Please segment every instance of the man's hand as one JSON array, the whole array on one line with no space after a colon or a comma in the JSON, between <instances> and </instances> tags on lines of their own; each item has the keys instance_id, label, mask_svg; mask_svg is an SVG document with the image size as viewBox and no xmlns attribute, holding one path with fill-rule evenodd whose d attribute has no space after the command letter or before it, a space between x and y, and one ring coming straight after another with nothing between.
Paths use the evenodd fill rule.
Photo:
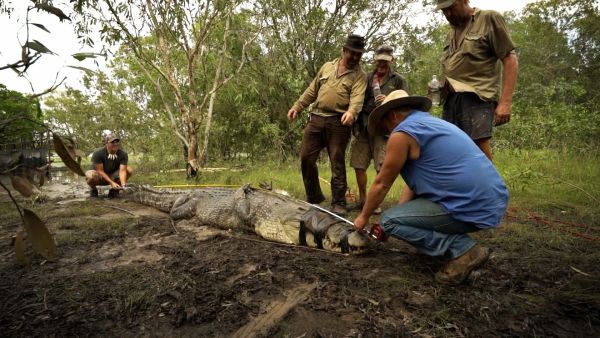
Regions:
<instances>
[{"instance_id":1,"label":"man's hand","mask_svg":"<svg viewBox=\"0 0 600 338\"><path fill-rule=\"evenodd\" d=\"M362 232L367 224L368 224L369 218L364 216L363 213L360 213L356 219L354 221L354 227L357 232Z\"/></svg>"},{"instance_id":2,"label":"man's hand","mask_svg":"<svg viewBox=\"0 0 600 338\"><path fill-rule=\"evenodd\" d=\"M504 103L500 102L497 107L495 111L495 121L494 125L497 126L507 123L510 121L511 113L511 105L509 104Z\"/></svg>"},{"instance_id":3,"label":"man's hand","mask_svg":"<svg viewBox=\"0 0 600 338\"><path fill-rule=\"evenodd\" d=\"M110 185L112 189L114 189L119 190L123 188L117 183L113 181L114 182L110 182Z\"/></svg>"},{"instance_id":4,"label":"man's hand","mask_svg":"<svg viewBox=\"0 0 600 338\"><path fill-rule=\"evenodd\" d=\"M287 116L290 121L291 121L295 119L298 113L298 111L294 108L292 108L288 111Z\"/></svg>"},{"instance_id":5,"label":"man's hand","mask_svg":"<svg viewBox=\"0 0 600 338\"><path fill-rule=\"evenodd\" d=\"M344 113L341 118L341 123L344 125L349 126L353 124L355 120L355 118L353 114L347 111L347 112Z\"/></svg>"},{"instance_id":6,"label":"man's hand","mask_svg":"<svg viewBox=\"0 0 600 338\"><path fill-rule=\"evenodd\" d=\"M377 106L381 105L386 96L387 95L380 94L379 96L378 94L376 98L375 96L375 102Z\"/></svg>"}]
</instances>

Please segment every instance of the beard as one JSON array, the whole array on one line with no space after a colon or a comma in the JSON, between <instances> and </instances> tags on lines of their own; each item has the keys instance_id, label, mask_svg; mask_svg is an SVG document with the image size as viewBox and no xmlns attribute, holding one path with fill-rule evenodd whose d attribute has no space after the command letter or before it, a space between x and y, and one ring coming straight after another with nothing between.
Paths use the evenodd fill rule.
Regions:
<instances>
[{"instance_id":1,"label":"beard","mask_svg":"<svg viewBox=\"0 0 600 338\"><path fill-rule=\"evenodd\" d=\"M450 24L452 26L458 28L464 27L465 25L466 20L468 16L468 14L464 15L455 15L445 16L447 20Z\"/></svg>"}]
</instances>

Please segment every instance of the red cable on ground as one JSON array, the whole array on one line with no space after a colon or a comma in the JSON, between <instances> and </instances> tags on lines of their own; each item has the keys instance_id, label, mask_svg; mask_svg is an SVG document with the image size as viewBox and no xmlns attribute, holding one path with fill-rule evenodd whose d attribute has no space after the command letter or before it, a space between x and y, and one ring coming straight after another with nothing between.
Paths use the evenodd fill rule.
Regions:
<instances>
[{"instance_id":1,"label":"red cable on ground","mask_svg":"<svg viewBox=\"0 0 600 338\"><path fill-rule=\"evenodd\" d=\"M594 236L589 235L578 232L568 230L558 225L554 224L555 223L563 224L567 226L582 228L587 229L593 229L591 226L587 225L558 220L552 220L536 214L530 210L520 209L527 213L527 219L537 221L535 222L541 223L565 233L569 234L573 236L593 241L600 241L600 237ZM507 217L512 218L518 219L518 217L511 215L507 215ZM519 210L516 208L511 208L514 210ZM595 229L593 230L600 230L600 229Z\"/></svg>"}]
</instances>

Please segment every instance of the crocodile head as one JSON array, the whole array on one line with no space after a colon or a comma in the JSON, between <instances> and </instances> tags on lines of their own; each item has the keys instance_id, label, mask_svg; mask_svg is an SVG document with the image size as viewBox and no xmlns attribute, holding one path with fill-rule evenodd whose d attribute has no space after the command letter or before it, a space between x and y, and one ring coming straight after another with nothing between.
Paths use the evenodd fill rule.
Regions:
<instances>
[{"instance_id":1,"label":"crocodile head","mask_svg":"<svg viewBox=\"0 0 600 338\"><path fill-rule=\"evenodd\" d=\"M253 225L254 231L263 238L277 242L302 245L324 249L329 251L349 253L361 253L373 245L373 241L363 234L355 232L352 225L326 212L307 203L294 198L269 191L250 188L246 186L236 192L235 209L238 215L242 215L246 222Z\"/></svg>"}]
</instances>

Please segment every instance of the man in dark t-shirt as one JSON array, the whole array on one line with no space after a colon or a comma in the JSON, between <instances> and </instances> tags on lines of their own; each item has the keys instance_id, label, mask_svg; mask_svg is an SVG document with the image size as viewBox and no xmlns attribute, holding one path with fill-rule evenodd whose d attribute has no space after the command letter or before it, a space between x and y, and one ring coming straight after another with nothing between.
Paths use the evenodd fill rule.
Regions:
<instances>
[{"instance_id":1,"label":"man in dark t-shirt","mask_svg":"<svg viewBox=\"0 0 600 338\"><path fill-rule=\"evenodd\" d=\"M125 187L127 179L131 177L132 173L132 169L128 165L128 154L120 148L120 140L115 134L111 133L105 137L105 146L97 149L92 155L92 168L86 172L86 179L88 184L91 188L90 197L98 197L98 191L96 187L99 185L110 185L111 188L107 197L112 198L118 197L119 190Z\"/></svg>"}]
</instances>

